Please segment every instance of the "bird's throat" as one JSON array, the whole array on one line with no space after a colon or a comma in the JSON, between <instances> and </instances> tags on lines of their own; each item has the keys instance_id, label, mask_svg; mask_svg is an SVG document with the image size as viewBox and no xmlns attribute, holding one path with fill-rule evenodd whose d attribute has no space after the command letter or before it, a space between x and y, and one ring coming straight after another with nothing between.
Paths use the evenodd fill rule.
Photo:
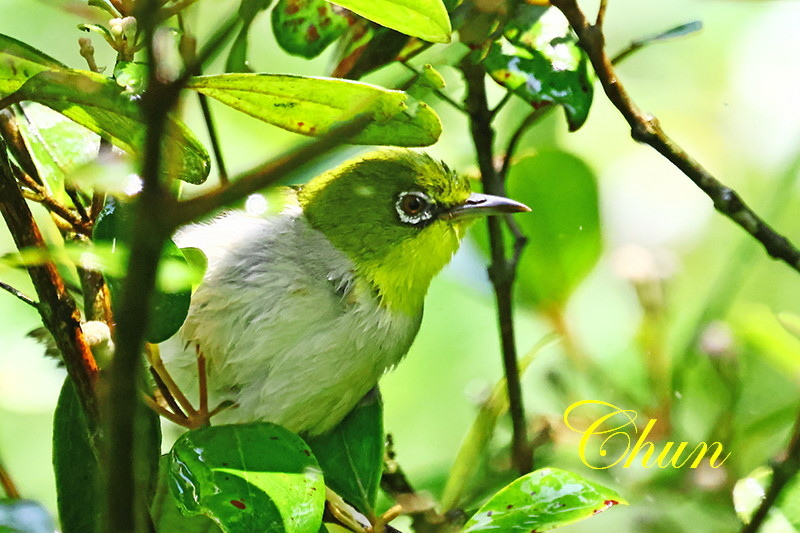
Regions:
<instances>
[{"instance_id":1,"label":"bird's throat","mask_svg":"<svg viewBox=\"0 0 800 533\"><path fill-rule=\"evenodd\" d=\"M390 310L416 316L421 313L426 293L432 279L450 260L458 248L463 232L463 226L436 222L415 237L393 247L382 257L364 261L359 265L360 275L367 280L380 298L380 305Z\"/></svg>"}]
</instances>

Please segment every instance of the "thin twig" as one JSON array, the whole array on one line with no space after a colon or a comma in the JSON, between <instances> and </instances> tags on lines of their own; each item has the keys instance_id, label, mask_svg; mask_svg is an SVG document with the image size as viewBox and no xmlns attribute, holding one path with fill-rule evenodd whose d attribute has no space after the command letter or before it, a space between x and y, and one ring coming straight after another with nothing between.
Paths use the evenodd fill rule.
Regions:
<instances>
[{"instance_id":1,"label":"thin twig","mask_svg":"<svg viewBox=\"0 0 800 533\"><path fill-rule=\"evenodd\" d=\"M536 124L553 110L554 106L549 106L541 107L530 112L520 124L509 139L505 153L503 156L503 165L498 173L501 180L505 181L508 176L508 172L519 144L524 135L532 126Z\"/></svg>"},{"instance_id":2,"label":"thin twig","mask_svg":"<svg viewBox=\"0 0 800 533\"><path fill-rule=\"evenodd\" d=\"M723 184L666 135L656 119L642 112L631 99L617 75L604 47L604 39L601 28L588 22L575 0L552 0L552 4L563 12L579 39L579 43L586 52L608 98L623 116L631 128L632 136L635 140L649 145L671 162L697 185L713 202L715 209L733 221L761 243L769 256L783 261L796 271L800 272L800 250L785 237L774 230L744 202L737 192Z\"/></svg>"},{"instance_id":3,"label":"thin twig","mask_svg":"<svg viewBox=\"0 0 800 533\"><path fill-rule=\"evenodd\" d=\"M369 117L363 114L340 126L331 129L326 135L297 147L287 153L233 179L229 184L193 198L178 202L171 222L174 227L191 222L213 211L237 201L270 185L280 182L290 173L308 164L333 148L347 141L348 138L362 131L369 122Z\"/></svg>"},{"instance_id":4,"label":"thin twig","mask_svg":"<svg viewBox=\"0 0 800 533\"><path fill-rule=\"evenodd\" d=\"M466 113L466 110L461 105L439 89L436 89L432 91L441 99L447 103L455 109L462 113ZM412 72L418 77L420 77L420 73L411 65L405 60L400 62L400 64ZM410 85L417 78L413 78L408 85ZM402 90L408 89L405 86Z\"/></svg>"},{"instance_id":5,"label":"thin twig","mask_svg":"<svg viewBox=\"0 0 800 533\"><path fill-rule=\"evenodd\" d=\"M20 300L29 305L37 309L38 309L38 305L36 301L27 296L23 293L17 289L6 283L0 281L0 288L8 292L16 297Z\"/></svg>"},{"instance_id":6,"label":"thin twig","mask_svg":"<svg viewBox=\"0 0 800 533\"><path fill-rule=\"evenodd\" d=\"M54 198L44 187L40 185L30 176L14 164L9 164L12 172L22 185L32 191L35 195L32 199L45 206L52 214L56 215L68 223L74 232L86 235L91 235L91 225L87 219L74 212Z\"/></svg>"},{"instance_id":7,"label":"thin twig","mask_svg":"<svg viewBox=\"0 0 800 533\"><path fill-rule=\"evenodd\" d=\"M211 111L208 101L208 97L201 93L197 93L198 99L201 109L215 160L217 166L219 182L223 185L229 184L229 176L225 165L220 143Z\"/></svg>"},{"instance_id":8,"label":"thin twig","mask_svg":"<svg viewBox=\"0 0 800 533\"><path fill-rule=\"evenodd\" d=\"M491 264L488 270L489 277L494 287L498 309L498 319L500 329L504 370L508 385L509 411L512 421L512 464L521 473L527 473L532 469L533 456L527 435L527 426L522 397L517 358L512 310L512 294L513 284L516 273L507 258L503 241L502 220L495 217L489 217L488 222L491 252ZM485 74L481 67L465 60L461 66L467 88L466 105L470 118L470 127L481 174L484 191L490 194L503 196L505 191L504 183L494 166L493 149L494 131L491 124L491 114L488 106L485 85Z\"/></svg>"},{"instance_id":9,"label":"thin twig","mask_svg":"<svg viewBox=\"0 0 800 533\"><path fill-rule=\"evenodd\" d=\"M0 461L0 487L2 487L8 499L20 499L20 494L18 490L11 477Z\"/></svg>"}]
</instances>

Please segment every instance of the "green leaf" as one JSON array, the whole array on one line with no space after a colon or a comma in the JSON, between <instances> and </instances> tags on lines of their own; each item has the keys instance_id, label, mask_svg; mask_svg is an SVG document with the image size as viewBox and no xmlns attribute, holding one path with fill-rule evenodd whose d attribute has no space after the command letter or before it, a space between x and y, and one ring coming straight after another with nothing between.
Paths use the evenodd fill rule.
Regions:
<instances>
[{"instance_id":1,"label":"green leaf","mask_svg":"<svg viewBox=\"0 0 800 533\"><path fill-rule=\"evenodd\" d=\"M768 513L762 525L758 530L761 533L795 533L800 531L800 508L797 504L800 499L800 476L795 475L784 487ZM759 507L772 480L773 473L770 467L759 467L744 478L737 481L733 490L734 506L737 514L744 524L749 523L753 515Z\"/></svg>"},{"instance_id":2,"label":"green leaf","mask_svg":"<svg viewBox=\"0 0 800 533\"><path fill-rule=\"evenodd\" d=\"M435 143L441 133L441 123L435 112L423 102L419 102L403 92L384 89L373 85L335 78L315 78L287 75L257 74L228 74L193 78L187 86L251 116L293 132L311 136L319 136L362 113L372 120L361 132L346 141L350 143L404 146L425 146Z\"/></svg>"},{"instance_id":3,"label":"green leaf","mask_svg":"<svg viewBox=\"0 0 800 533\"><path fill-rule=\"evenodd\" d=\"M182 266L188 271L187 262L181 251L172 240L168 240L162 252L159 274L159 282L153 297L151 314L146 337L148 342L157 343L164 341L176 333L186 318L191 300L191 285L197 280L191 275L176 281L174 270L166 265ZM93 237L96 242L110 244L115 253L122 256L123 261L127 256L133 223L133 206L111 198L100 214L94 226ZM104 272L111 296L112 306L118 305L125 277L117 273ZM168 269L166 275L172 279L164 279L165 265Z\"/></svg>"},{"instance_id":4,"label":"green leaf","mask_svg":"<svg viewBox=\"0 0 800 533\"><path fill-rule=\"evenodd\" d=\"M51 194L62 203L72 203L65 192L65 182L75 171L96 159L99 147L99 137L84 127L45 106L32 102L23 102L20 113L16 113L18 128L38 174L46 184Z\"/></svg>"},{"instance_id":5,"label":"green leaf","mask_svg":"<svg viewBox=\"0 0 800 533\"><path fill-rule=\"evenodd\" d=\"M242 21L242 26L232 45L227 59L225 68L226 72L251 72L247 59L248 51L248 35L253 21L258 14L268 8L272 0L242 0L238 13L239 17Z\"/></svg>"},{"instance_id":6,"label":"green leaf","mask_svg":"<svg viewBox=\"0 0 800 533\"><path fill-rule=\"evenodd\" d=\"M220 529L214 521L204 515L186 516L181 512L177 502L170 492L169 473L169 458L167 454L161 457L158 481L156 491L150 509L150 513L156 531L162 533L220 533Z\"/></svg>"},{"instance_id":7,"label":"green leaf","mask_svg":"<svg viewBox=\"0 0 800 533\"><path fill-rule=\"evenodd\" d=\"M78 533L98 531L100 508L102 497L99 488L99 472L98 461L90 440L90 430L73 382L68 376L61 390L54 416L53 443L53 463L56 482L58 511L63 533Z\"/></svg>"},{"instance_id":8,"label":"green leaf","mask_svg":"<svg viewBox=\"0 0 800 533\"><path fill-rule=\"evenodd\" d=\"M320 530L325 498L325 485L317 462L305 442L294 434L269 422L243 425L227 425L204 428L188 432L178 439L169 454L169 475L170 489L186 515L202 514L210 517L227 533L249 532L256 531L264 533L305 533Z\"/></svg>"},{"instance_id":9,"label":"green leaf","mask_svg":"<svg viewBox=\"0 0 800 533\"><path fill-rule=\"evenodd\" d=\"M777 318L780 323L784 328L787 331L800 340L800 315L788 312L782 312L777 314Z\"/></svg>"},{"instance_id":10,"label":"green leaf","mask_svg":"<svg viewBox=\"0 0 800 533\"><path fill-rule=\"evenodd\" d=\"M316 57L334 41L340 37L348 28L348 20L346 16L333 8L330 3L324 0L279 0L272 12L272 27L278 44L288 53L308 58Z\"/></svg>"},{"instance_id":11,"label":"green leaf","mask_svg":"<svg viewBox=\"0 0 800 533\"><path fill-rule=\"evenodd\" d=\"M55 527L52 520L44 506L35 501L23 499L0 499L0 533L53 533Z\"/></svg>"},{"instance_id":12,"label":"green leaf","mask_svg":"<svg viewBox=\"0 0 800 533\"><path fill-rule=\"evenodd\" d=\"M556 8L550 8L543 12L540 6L521 6L521 15L511 20L507 26L504 37L492 44L484 61L485 69L496 82L537 108L548 105L560 105L564 108L570 131L576 131L587 119L593 96L593 83L589 60L573 35L565 18Z\"/></svg>"},{"instance_id":13,"label":"green leaf","mask_svg":"<svg viewBox=\"0 0 800 533\"><path fill-rule=\"evenodd\" d=\"M22 42L0 33L0 98L12 93L22 86L26 80L43 71L55 69L62 69L66 68L63 64L32 47Z\"/></svg>"},{"instance_id":14,"label":"green leaf","mask_svg":"<svg viewBox=\"0 0 800 533\"><path fill-rule=\"evenodd\" d=\"M553 468L544 468L533 472L519 478L494 495L466 524L462 531L466 533L481 531L545 531L585 519L618 504L628 504L615 491L585 479L575 473Z\"/></svg>"},{"instance_id":15,"label":"green leaf","mask_svg":"<svg viewBox=\"0 0 800 533\"><path fill-rule=\"evenodd\" d=\"M137 96L141 95L144 91L148 74L146 65L142 63L122 61L120 61L115 65L114 72L114 78L117 84L124 89L128 94Z\"/></svg>"},{"instance_id":16,"label":"green leaf","mask_svg":"<svg viewBox=\"0 0 800 533\"><path fill-rule=\"evenodd\" d=\"M532 207L533 212L514 218L529 240L519 262L518 291L523 300L543 310L554 307L563 307L574 289L592 269L598 261L602 247L600 227L597 183L593 172L583 161L572 155L558 151L543 151L534 156L522 159L510 168L507 185L507 195Z\"/></svg>"},{"instance_id":17,"label":"green leaf","mask_svg":"<svg viewBox=\"0 0 800 533\"><path fill-rule=\"evenodd\" d=\"M346 8L371 21L402 33L428 41L438 43L450 43L452 29L447 11L442 0L337 0L332 2Z\"/></svg>"},{"instance_id":18,"label":"green leaf","mask_svg":"<svg viewBox=\"0 0 800 533\"><path fill-rule=\"evenodd\" d=\"M142 153L146 131L135 96L129 94L113 80L92 72L75 70L43 71L28 80L15 92L0 101L0 108L23 101L34 101L49 107L98 134L108 138L110 142L131 154L137 155ZM165 157L162 173L166 176L173 177L192 183L202 183L207 177L210 166L210 159L205 149L186 126L176 118L169 118L163 141Z\"/></svg>"},{"instance_id":19,"label":"green leaf","mask_svg":"<svg viewBox=\"0 0 800 533\"><path fill-rule=\"evenodd\" d=\"M328 486L366 516L375 516L375 505L381 476L383 469L384 443L382 402L377 389L368 394L332 431L323 435L306 439L321 466Z\"/></svg>"}]
</instances>

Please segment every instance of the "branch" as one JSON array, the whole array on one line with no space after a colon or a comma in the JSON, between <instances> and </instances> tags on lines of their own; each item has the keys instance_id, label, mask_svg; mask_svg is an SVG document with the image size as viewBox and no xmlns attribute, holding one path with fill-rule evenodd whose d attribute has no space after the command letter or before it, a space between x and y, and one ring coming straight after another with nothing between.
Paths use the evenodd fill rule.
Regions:
<instances>
[{"instance_id":1,"label":"branch","mask_svg":"<svg viewBox=\"0 0 800 533\"><path fill-rule=\"evenodd\" d=\"M488 270L489 277L494 287L498 309L498 317L501 339L504 370L508 385L509 409L512 421L512 464L522 474L529 472L532 468L532 451L527 436L527 426L523 403L516 350L512 309L512 289L516 273L515 262L507 260L502 232L502 219L495 217L488 217L488 223L491 252L491 264ZM482 178L483 188L486 193L501 196L505 195L504 181L494 167L493 152L494 131L491 125L492 114L488 107L484 81L484 72L481 67L465 60L461 66L467 89L465 104L470 117L470 128Z\"/></svg>"},{"instance_id":2,"label":"branch","mask_svg":"<svg viewBox=\"0 0 800 533\"><path fill-rule=\"evenodd\" d=\"M69 375L76 385L81 403L91 427L98 423L99 415L95 386L98 375L98 368L80 326L80 314L64 283L54 264L49 261L42 264L27 267L39 301L38 309L45 327L51 332L61 353ZM5 143L0 138L0 209L18 249L47 247L16 180L7 153Z\"/></svg>"},{"instance_id":3,"label":"branch","mask_svg":"<svg viewBox=\"0 0 800 533\"><path fill-rule=\"evenodd\" d=\"M586 52L608 98L630 125L633 138L654 148L688 177L713 201L715 209L736 223L763 245L767 253L772 257L783 261L796 271L800 272L800 251L785 237L774 230L749 207L736 192L719 181L666 135L655 118L642 112L633 102L617 76L611 61L605 50L602 26L590 24L575 0L552 0L552 4L563 12L579 39L579 43Z\"/></svg>"},{"instance_id":4,"label":"branch","mask_svg":"<svg viewBox=\"0 0 800 533\"><path fill-rule=\"evenodd\" d=\"M751 518L750 522L742 528L741 533L757 533L772 507L783 489L792 478L800 472L800 414L794 424L790 443L785 458L773 466L773 473L771 483L759 507L756 512Z\"/></svg>"},{"instance_id":5,"label":"branch","mask_svg":"<svg viewBox=\"0 0 800 533\"><path fill-rule=\"evenodd\" d=\"M186 200L178 202L171 223L174 227L191 222L213 211L237 201L283 179L290 173L302 167L347 140L347 138L360 132L369 122L369 116L361 115L342 125L332 129L325 135L311 142L306 143L252 170L232 179L228 185L220 187L202 195Z\"/></svg>"},{"instance_id":6,"label":"branch","mask_svg":"<svg viewBox=\"0 0 800 533\"><path fill-rule=\"evenodd\" d=\"M2 463L0 463L0 487L2 487L5 493L7 498L12 500L20 498L20 494L10 475L4 467Z\"/></svg>"},{"instance_id":7,"label":"branch","mask_svg":"<svg viewBox=\"0 0 800 533\"><path fill-rule=\"evenodd\" d=\"M37 309L38 309L38 304L34 300L27 296L23 293L10 285L0 281L0 288L8 292L16 297L23 302Z\"/></svg>"}]
</instances>

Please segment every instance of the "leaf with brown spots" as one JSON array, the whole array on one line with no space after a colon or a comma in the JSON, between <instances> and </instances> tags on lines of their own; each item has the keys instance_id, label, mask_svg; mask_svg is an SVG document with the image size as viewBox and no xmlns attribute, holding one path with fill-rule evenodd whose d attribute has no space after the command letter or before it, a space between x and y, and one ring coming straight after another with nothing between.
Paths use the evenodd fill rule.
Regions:
<instances>
[{"instance_id":1,"label":"leaf with brown spots","mask_svg":"<svg viewBox=\"0 0 800 533\"><path fill-rule=\"evenodd\" d=\"M349 23L348 18L343 9L324 0L280 0L272 12L272 27L278 44L288 53L308 58L316 57L347 30Z\"/></svg>"}]
</instances>

